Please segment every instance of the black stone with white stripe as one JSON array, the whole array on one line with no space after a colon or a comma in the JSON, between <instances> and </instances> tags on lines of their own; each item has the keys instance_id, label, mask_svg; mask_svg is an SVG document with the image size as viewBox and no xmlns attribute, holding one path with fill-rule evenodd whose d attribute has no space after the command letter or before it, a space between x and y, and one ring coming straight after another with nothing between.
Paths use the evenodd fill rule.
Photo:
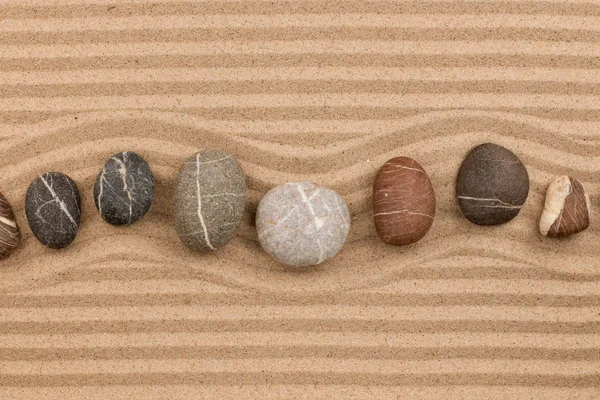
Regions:
<instances>
[{"instance_id":1,"label":"black stone with white stripe","mask_svg":"<svg viewBox=\"0 0 600 400\"><path fill-rule=\"evenodd\" d=\"M105 164L96 181L93 195L96 207L105 221L114 225L130 225L144 216L152 204L154 192L154 185L152 173L148 164L142 157L133 152L122 152L112 156Z\"/></svg>"},{"instance_id":2,"label":"black stone with white stripe","mask_svg":"<svg viewBox=\"0 0 600 400\"><path fill-rule=\"evenodd\" d=\"M48 247L57 249L66 247L73 242L79 230L81 213L79 192L75 182L66 175L59 172L49 172L40 176L31 183L26 193L25 206L26 217L33 233L40 242Z\"/></svg>"},{"instance_id":3,"label":"black stone with white stripe","mask_svg":"<svg viewBox=\"0 0 600 400\"><path fill-rule=\"evenodd\" d=\"M525 204L529 190L529 180L526 168L516 155L509 150L493 143L486 143L476 147L470 152L461 165L457 178L456 195L461 211L468 220L479 225L496 225L505 223L513 219Z\"/></svg>"}]
</instances>

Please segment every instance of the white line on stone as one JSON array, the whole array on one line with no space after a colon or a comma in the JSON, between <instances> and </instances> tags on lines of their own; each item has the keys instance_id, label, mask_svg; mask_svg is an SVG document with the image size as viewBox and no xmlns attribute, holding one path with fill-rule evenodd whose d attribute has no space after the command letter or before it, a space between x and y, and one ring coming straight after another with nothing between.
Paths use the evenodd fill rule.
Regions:
<instances>
[{"instance_id":1,"label":"white line on stone","mask_svg":"<svg viewBox=\"0 0 600 400\"><path fill-rule=\"evenodd\" d=\"M244 196L244 194L234 193L230 193L227 192L223 193L207 195L202 196L205 198L220 197L225 196L240 197Z\"/></svg>"},{"instance_id":2,"label":"white line on stone","mask_svg":"<svg viewBox=\"0 0 600 400\"><path fill-rule=\"evenodd\" d=\"M113 161L114 160L119 164L119 168L118 170L121 176L123 183L123 189L127 194L129 202L129 223L131 223L132 215L132 202L131 193L128 187L126 177L127 170L125 164L119 159L115 157L113 157ZM121 154L125 155L125 152Z\"/></svg>"},{"instance_id":3,"label":"white line on stone","mask_svg":"<svg viewBox=\"0 0 600 400\"><path fill-rule=\"evenodd\" d=\"M389 164L392 166L396 168L399 168L404 169L417 171L423 173L425 172L422 170L421 169L408 167L394 164Z\"/></svg>"},{"instance_id":4,"label":"white line on stone","mask_svg":"<svg viewBox=\"0 0 600 400\"><path fill-rule=\"evenodd\" d=\"M296 186L301 196L304 203L306 203L310 213L314 217L315 223L317 230L321 228L323 226L324 222L324 221L317 217L309 198L307 197L305 192L299 183ZM319 188L312 194L315 195L318 193L320 189Z\"/></svg>"},{"instance_id":5,"label":"white line on stone","mask_svg":"<svg viewBox=\"0 0 600 400\"><path fill-rule=\"evenodd\" d=\"M16 229L17 228L16 225L14 227L6 225L7 224L0 224L0 231L2 231L7 232L7 233L12 235L13 232L12 229ZM1 233L0 235L1 237Z\"/></svg>"},{"instance_id":6,"label":"white line on stone","mask_svg":"<svg viewBox=\"0 0 600 400\"><path fill-rule=\"evenodd\" d=\"M17 226L15 221L2 216L0 216L0 222L4 223L5 224L13 227L14 228L18 227Z\"/></svg>"},{"instance_id":7,"label":"white line on stone","mask_svg":"<svg viewBox=\"0 0 600 400\"><path fill-rule=\"evenodd\" d=\"M41 174L40 178L50 193L53 197L54 200L58 203L60 208L64 212L75 227L77 227L77 223L76 222L69 212L64 202L59 198L57 194L54 190L48 183L45 178Z\"/></svg>"},{"instance_id":8,"label":"white line on stone","mask_svg":"<svg viewBox=\"0 0 600 400\"><path fill-rule=\"evenodd\" d=\"M288 213L278 220L275 225L272 225L266 229L262 231L262 233L258 236L261 238L265 237L265 236L282 223L286 221L295 212L299 210L299 209L302 205L302 202L301 204L294 206L290 211L289 209ZM311 201L315 196L318 192L319 191L315 191L308 199L308 201Z\"/></svg>"},{"instance_id":9,"label":"white line on stone","mask_svg":"<svg viewBox=\"0 0 600 400\"><path fill-rule=\"evenodd\" d=\"M374 214L374 216L385 215L390 215L394 214L405 213L411 215L418 215L423 216L432 219L434 218L430 215L422 213L414 212L408 211L410 210L402 209L404 210L400 210L389 212L383 212Z\"/></svg>"},{"instance_id":10,"label":"white line on stone","mask_svg":"<svg viewBox=\"0 0 600 400\"><path fill-rule=\"evenodd\" d=\"M102 213L102 201L103 191L103 187L105 176L105 166L102 170L101 176L100 179L100 187L98 197L97 196L98 208L101 215Z\"/></svg>"},{"instance_id":11,"label":"white line on stone","mask_svg":"<svg viewBox=\"0 0 600 400\"><path fill-rule=\"evenodd\" d=\"M498 202L503 206L482 206L480 207L491 208L520 208L523 206L521 205L513 205L509 203L504 202L496 198L479 198L464 196L458 196L459 199L467 200L480 201Z\"/></svg>"},{"instance_id":12,"label":"white line on stone","mask_svg":"<svg viewBox=\"0 0 600 400\"><path fill-rule=\"evenodd\" d=\"M325 254L324 249L321 242L317 237L316 239L319 249L319 258L317 262L317 264L321 264L325 259Z\"/></svg>"},{"instance_id":13,"label":"white line on stone","mask_svg":"<svg viewBox=\"0 0 600 400\"><path fill-rule=\"evenodd\" d=\"M200 188L200 152L196 156L196 163L197 169L196 173L197 195L197 202L198 206L197 209L197 213L204 235L205 241L207 245L210 249L215 250L214 246L211 243L208 234L208 230L203 217L202 212L202 208Z\"/></svg>"},{"instance_id":14,"label":"white line on stone","mask_svg":"<svg viewBox=\"0 0 600 400\"><path fill-rule=\"evenodd\" d=\"M513 206L495 205L491 205L485 206L486 205L482 206L478 206L481 208L495 208L512 209L519 209L522 207L520 206Z\"/></svg>"}]
</instances>

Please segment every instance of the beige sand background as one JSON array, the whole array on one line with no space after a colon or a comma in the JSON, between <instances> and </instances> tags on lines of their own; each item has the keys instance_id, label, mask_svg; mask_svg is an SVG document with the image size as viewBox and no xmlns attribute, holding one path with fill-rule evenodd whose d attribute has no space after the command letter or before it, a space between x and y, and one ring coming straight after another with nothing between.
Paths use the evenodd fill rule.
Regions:
<instances>
[{"instance_id":1,"label":"beige sand background","mask_svg":"<svg viewBox=\"0 0 600 400\"><path fill-rule=\"evenodd\" d=\"M512 398L545 399L600 398L600 233L596 216L589 231L567 240L545 240L536 231L546 185L556 174L573 174L589 189L596 213L600 208L600 3L596 0L549 1L493 0L460 1L220 0L213 1L3 0L0 6L0 189L13 204L24 238L20 250L0 267L0 398L246 398L297 397L322 398ZM353 224L347 245L332 262L299 272L279 266L259 249L252 216L262 195L274 185L302 178L339 190L351 209ZM173 181L182 161L197 150L214 147L230 150L240 160L248 178L249 205L241 232L230 245L210 255L193 254L181 247L170 219ZM532 181L529 199L518 217L506 226L487 228L472 225L462 218L453 197L456 171L471 146L490 140L512 149L526 164ZM436 191L439 209L432 230L420 243L403 249L384 246L375 237L369 192L377 169L391 156L412 156L428 170ZM98 171L112 152L136 150L150 162L157 182L156 201L143 221L125 229L105 225L93 206L91 191ZM62 251L45 250L32 236L24 215L24 194L31 179L48 170L64 171L79 183L83 203L82 229L72 246Z\"/></svg>"}]
</instances>

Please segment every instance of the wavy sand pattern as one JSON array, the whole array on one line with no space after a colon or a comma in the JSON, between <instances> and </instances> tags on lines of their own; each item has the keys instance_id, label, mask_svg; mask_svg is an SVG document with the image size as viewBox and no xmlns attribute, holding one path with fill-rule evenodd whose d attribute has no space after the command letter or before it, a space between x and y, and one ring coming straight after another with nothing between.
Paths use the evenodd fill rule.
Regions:
<instances>
[{"instance_id":1,"label":"wavy sand pattern","mask_svg":"<svg viewBox=\"0 0 600 400\"><path fill-rule=\"evenodd\" d=\"M0 266L0 393L2 398L198 398L300 397L319 398L599 398L600 390L600 234L593 215L590 230L567 240L543 239L536 230L546 186L555 174L573 174L588 188L595 209L600 192L600 3L594 0L560 1L487 0L467 1L222 1L5 0L0 9L0 189L11 202L24 235L21 248ZM252 220L258 201L269 188L286 180L310 179L338 190L349 204L353 221L348 243L331 263L306 271L294 271L278 265L260 250ZM237 156L247 174L249 205L240 234L226 247L211 255L192 254L181 246L171 222L170 197L179 164L192 153L206 147L224 148ZM529 199L517 219L503 227L475 227L462 218L454 199L454 181L461 161L472 146L490 140L513 149L527 166L532 184ZM418 244L398 250L378 242L372 221L370 191L377 168L389 158L405 154L418 160L431 175L439 210L430 233ZM96 175L109 154L125 149L139 152L149 161L156 178L156 200L145 219L125 229L105 225L90 199ZM27 227L22 202L28 184L37 174L50 170L64 171L77 181L83 198L82 229L72 246L59 252L42 248Z\"/></svg>"}]
</instances>

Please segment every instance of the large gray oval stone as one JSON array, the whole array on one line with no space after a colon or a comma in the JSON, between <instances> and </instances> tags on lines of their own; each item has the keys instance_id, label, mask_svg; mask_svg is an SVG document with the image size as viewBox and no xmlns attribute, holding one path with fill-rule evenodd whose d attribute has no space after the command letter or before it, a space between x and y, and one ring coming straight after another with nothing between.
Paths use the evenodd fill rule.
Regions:
<instances>
[{"instance_id":1,"label":"large gray oval stone","mask_svg":"<svg viewBox=\"0 0 600 400\"><path fill-rule=\"evenodd\" d=\"M212 251L227 244L235 235L241 223L245 208L246 194L246 186L244 173L240 165L232 155L220 150L204 150L192 156L185 161L179 172L173 196L173 217L176 230L183 244L190 249L203 252Z\"/></svg>"},{"instance_id":2,"label":"large gray oval stone","mask_svg":"<svg viewBox=\"0 0 600 400\"><path fill-rule=\"evenodd\" d=\"M259 204L256 215L256 227L259 240L264 250L280 262L291 266L302 267L320 264L336 255L342 247L348 234L351 220L348 208L342 197L334 191L311 182L290 182L273 188L265 195Z\"/></svg>"},{"instance_id":3,"label":"large gray oval stone","mask_svg":"<svg viewBox=\"0 0 600 400\"><path fill-rule=\"evenodd\" d=\"M56 249L66 247L76 238L80 225L80 197L78 189L74 181L66 175L59 172L49 172L41 175L31 183L26 193L25 202L25 209L27 220L34 235L40 242L48 247Z\"/></svg>"}]
</instances>

